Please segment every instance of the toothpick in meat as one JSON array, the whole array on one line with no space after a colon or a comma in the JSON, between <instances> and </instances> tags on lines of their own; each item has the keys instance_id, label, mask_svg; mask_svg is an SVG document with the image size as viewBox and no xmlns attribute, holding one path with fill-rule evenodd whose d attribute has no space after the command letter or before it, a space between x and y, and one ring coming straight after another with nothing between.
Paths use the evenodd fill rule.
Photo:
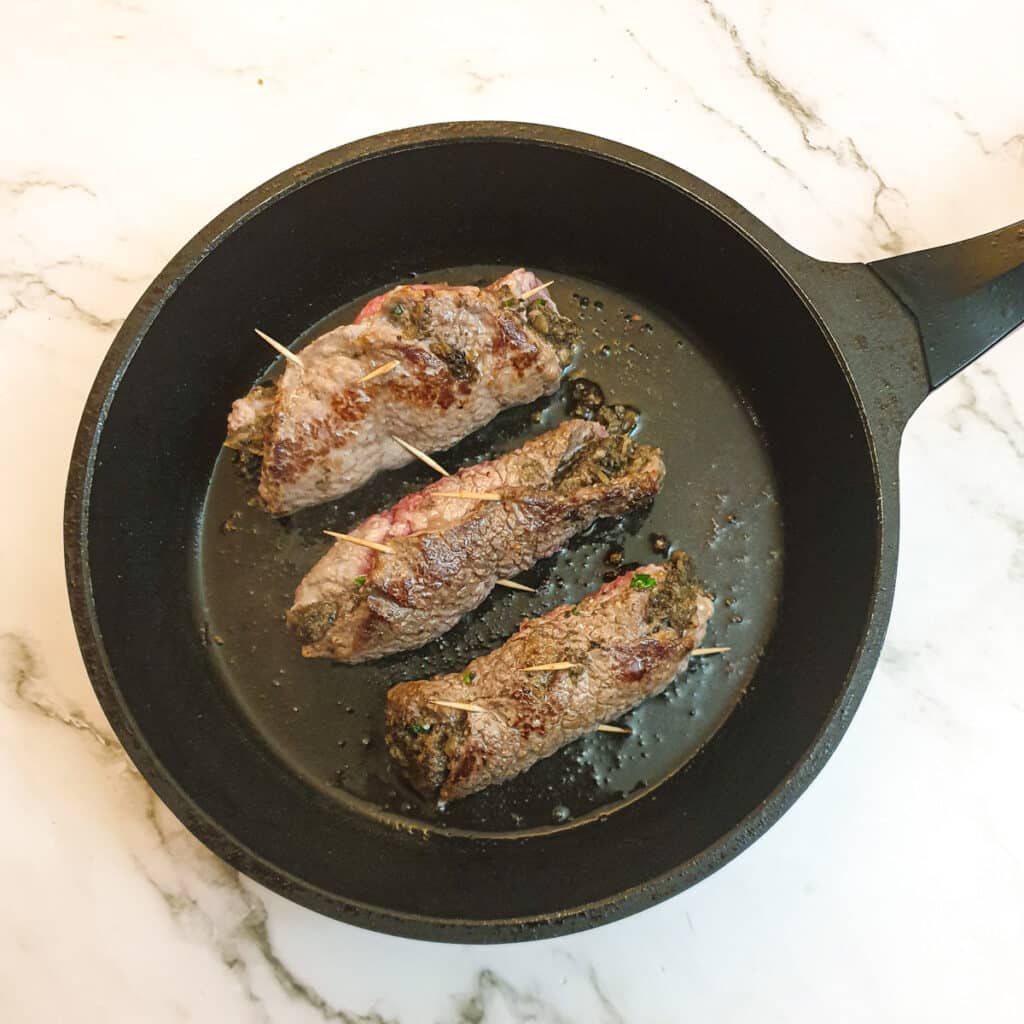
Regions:
<instances>
[{"instance_id":1,"label":"toothpick in meat","mask_svg":"<svg viewBox=\"0 0 1024 1024\"><path fill-rule=\"evenodd\" d=\"M477 713L486 712L487 709L479 705L457 701L452 701L436 698L432 698L427 702L437 706ZM632 735L632 730L626 727L604 724L600 724L595 727L596 731L625 735Z\"/></svg>"},{"instance_id":2,"label":"toothpick in meat","mask_svg":"<svg viewBox=\"0 0 1024 1024\"><path fill-rule=\"evenodd\" d=\"M484 712L487 710L479 705L433 698L427 702L435 705L470 712Z\"/></svg>"},{"instance_id":3,"label":"toothpick in meat","mask_svg":"<svg viewBox=\"0 0 1024 1024\"><path fill-rule=\"evenodd\" d=\"M286 359L304 371L305 366L301 358L286 347L259 329L254 329L256 334L266 342Z\"/></svg>"},{"instance_id":4,"label":"toothpick in meat","mask_svg":"<svg viewBox=\"0 0 1024 1024\"><path fill-rule=\"evenodd\" d=\"M356 383L364 383L389 372L397 368L399 364L399 360L392 360L382 365L377 367L359 379Z\"/></svg>"},{"instance_id":5,"label":"toothpick in meat","mask_svg":"<svg viewBox=\"0 0 1024 1024\"><path fill-rule=\"evenodd\" d=\"M496 580L496 585L509 589L532 593L537 593L536 589L512 580L504 579Z\"/></svg>"},{"instance_id":6,"label":"toothpick in meat","mask_svg":"<svg viewBox=\"0 0 1024 1024\"><path fill-rule=\"evenodd\" d=\"M520 300L525 300L542 291L554 283L552 279L523 293L519 296Z\"/></svg>"},{"instance_id":7,"label":"toothpick in meat","mask_svg":"<svg viewBox=\"0 0 1024 1024\"><path fill-rule=\"evenodd\" d=\"M425 453L411 444L394 435L391 435L393 440L416 458L423 462L441 475L446 477L450 475L441 465Z\"/></svg>"},{"instance_id":8,"label":"toothpick in meat","mask_svg":"<svg viewBox=\"0 0 1024 1024\"><path fill-rule=\"evenodd\" d=\"M451 492L434 492L433 496L437 497L460 498L460 499L490 501L501 501L503 496L496 492L483 491L479 492L465 491L453 491Z\"/></svg>"},{"instance_id":9,"label":"toothpick in meat","mask_svg":"<svg viewBox=\"0 0 1024 1024\"><path fill-rule=\"evenodd\" d=\"M393 553L394 549L387 545L357 537L344 533L326 530L323 533L338 540L342 540L377 551L383 553Z\"/></svg>"}]
</instances>

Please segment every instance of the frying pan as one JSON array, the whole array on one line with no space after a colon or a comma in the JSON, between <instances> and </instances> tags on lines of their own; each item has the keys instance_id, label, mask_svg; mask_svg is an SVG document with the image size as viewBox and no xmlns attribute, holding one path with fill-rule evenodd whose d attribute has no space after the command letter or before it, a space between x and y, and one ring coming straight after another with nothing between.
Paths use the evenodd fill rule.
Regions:
<instances>
[{"instance_id":1,"label":"frying pan","mask_svg":"<svg viewBox=\"0 0 1024 1024\"><path fill-rule=\"evenodd\" d=\"M156 792L196 836L236 868L307 907L365 927L423 939L498 942L574 932L637 911L692 885L747 847L789 807L824 764L848 725L875 666L890 610L897 557L897 453L903 427L923 397L1024 320L1024 222L967 242L863 265L819 262L793 249L739 205L668 162L599 138L540 125L450 123L385 134L329 151L286 172L234 204L189 242L148 289L119 331L88 398L70 465L65 524L67 582L82 655L101 704L121 742ZM326 548L323 527L344 528L427 481L422 465L379 476L353 496L276 521L245 504L252 487L221 448L229 402L274 368L253 327L295 344L346 318L371 293L412 278L475 282L520 264L556 279L554 297L584 332L576 373L641 410L641 437L664 448L669 477L654 506L621 523L602 523L523 577L538 594L497 592L446 637L424 649L355 668L301 659L281 620L296 581ZM634 736L592 735L515 780L439 811L416 798L393 773L380 739L384 692L390 683L455 668L509 636L518 620L594 589L613 561L650 562L652 532L689 551L717 600L707 642L732 647L721 659L708 658L629 718ZM564 395L504 415L442 457L454 467L508 449L567 415Z\"/></svg>"}]
</instances>

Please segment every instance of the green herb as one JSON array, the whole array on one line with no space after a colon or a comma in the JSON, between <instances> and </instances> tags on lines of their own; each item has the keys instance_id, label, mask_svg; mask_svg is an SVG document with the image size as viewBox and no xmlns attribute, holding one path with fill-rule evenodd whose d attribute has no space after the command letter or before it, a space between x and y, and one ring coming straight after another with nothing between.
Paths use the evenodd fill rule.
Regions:
<instances>
[{"instance_id":1,"label":"green herb","mask_svg":"<svg viewBox=\"0 0 1024 1024\"><path fill-rule=\"evenodd\" d=\"M515 303L515 299L509 298L504 300L502 304L506 308L512 307Z\"/></svg>"},{"instance_id":2,"label":"green herb","mask_svg":"<svg viewBox=\"0 0 1024 1024\"><path fill-rule=\"evenodd\" d=\"M466 670L463 676L463 682L467 684L471 684L475 679L475 675L472 671Z\"/></svg>"},{"instance_id":3,"label":"green herb","mask_svg":"<svg viewBox=\"0 0 1024 1024\"><path fill-rule=\"evenodd\" d=\"M353 586L356 588L362 587L366 582L366 575L361 575L354 578L353 582Z\"/></svg>"},{"instance_id":4,"label":"green herb","mask_svg":"<svg viewBox=\"0 0 1024 1024\"><path fill-rule=\"evenodd\" d=\"M578 615L580 614L579 605L575 605L577 606L573 606L570 613L573 615Z\"/></svg>"},{"instance_id":5,"label":"green herb","mask_svg":"<svg viewBox=\"0 0 1024 1024\"><path fill-rule=\"evenodd\" d=\"M432 727L430 723L413 723L407 726L408 731L414 735L418 735L424 733L429 733Z\"/></svg>"},{"instance_id":6,"label":"green herb","mask_svg":"<svg viewBox=\"0 0 1024 1024\"><path fill-rule=\"evenodd\" d=\"M402 316L404 314L405 310L404 306L400 303L396 303L392 308L392 316L397 318Z\"/></svg>"},{"instance_id":7,"label":"green herb","mask_svg":"<svg viewBox=\"0 0 1024 1024\"><path fill-rule=\"evenodd\" d=\"M650 590L655 588L657 584L655 578L650 575L642 573L635 573L630 584L631 589L638 590Z\"/></svg>"},{"instance_id":8,"label":"green herb","mask_svg":"<svg viewBox=\"0 0 1024 1024\"><path fill-rule=\"evenodd\" d=\"M547 304L545 299L541 298L541 299L537 300L537 305L541 307L543 307Z\"/></svg>"}]
</instances>

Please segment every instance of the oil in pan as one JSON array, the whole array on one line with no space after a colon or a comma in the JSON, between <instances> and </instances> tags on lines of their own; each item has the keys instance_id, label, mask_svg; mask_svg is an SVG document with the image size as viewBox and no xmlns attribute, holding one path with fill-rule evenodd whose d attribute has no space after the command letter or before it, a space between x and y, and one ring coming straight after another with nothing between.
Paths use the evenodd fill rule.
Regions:
<instances>
[{"instance_id":1,"label":"oil in pan","mask_svg":"<svg viewBox=\"0 0 1024 1024\"><path fill-rule=\"evenodd\" d=\"M517 579L538 589L533 595L499 588L446 635L424 648L352 667L304 657L283 621L296 585L330 545L322 530L345 531L435 478L421 463L379 475L356 493L277 521L250 504L255 488L225 448L213 466L198 545L200 601L215 671L261 738L308 784L373 816L393 816L409 826L494 833L569 826L583 818L608 813L683 768L722 723L750 680L773 625L782 581L782 522L769 455L744 399L688 327L599 284L538 269L543 278L556 280L551 292L561 312L578 319L582 334L576 358L559 393L502 415L438 458L449 470L501 454L604 399L604 416L628 417L626 427L645 443L661 446L667 469L666 484L651 507L620 520L603 520ZM630 566L663 559L675 548L686 549L717 604L705 643L730 647L725 655L691 660L689 672L623 719L633 735L594 733L562 749L520 777L439 809L405 785L383 743L384 696L393 683L453 671L508 639L522 620L579 599ZM473 266L438 270L418 279L486 284L512 267ZM369 296L361 296L309 330L308 340L352 318Z\"/></svg>"}]
</instances>

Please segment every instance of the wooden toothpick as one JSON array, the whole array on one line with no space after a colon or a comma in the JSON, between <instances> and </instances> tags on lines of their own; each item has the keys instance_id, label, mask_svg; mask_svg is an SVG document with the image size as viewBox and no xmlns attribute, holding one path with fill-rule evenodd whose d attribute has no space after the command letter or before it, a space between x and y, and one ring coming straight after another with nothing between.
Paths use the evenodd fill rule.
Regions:
<instances>
[{"instance_id":1,"label":"wooden toothpick","mask_svg":"<svg viewBox=\"0 0 1024 1024\"><path fill-rule=\"evenodd\" d=\"M440 706L445 707L472 712L483 712L487 710L479 705L455 701L450 701L439 699L429 699L428 703Z\"/></svg>"},{"instance_id":2,"label":"wooden toothpick","mask_svg":"<svg viewBox=\"0 0 1024 1024\"><path fill-rule=\"evenodd\" d=\"M498 501L502 500L502 495L496 492L484 491L480 492L464 491L453 491L451 492L434 492L434 497L444 497L465 499L469 500Z\"/></svg>"},{"instance_id":3,"label":"wooden toothpick","mask_svg":"<svg viewBox=\"0 0 1024 1024\"><path fill-rule=\"evenodd\" d=\"M531 593L537 593L536 589L512 580L504 579L500 579L496 581L496 585L509 589Z\"/></svg>"},{"instance_id":4,"label":"wooden toothpick","mask_svg":"<svg viewBox=\"0 0 1024 1024\"><path fill-rule=\"evenodd\" d=\"M394 549L387 545L357 537L352 535L328 530L324 530L323 533L333 538L345 541L383 553L393 553Z\"/></svg>"},{"instance_id":5,"label":"wooden toothpick","mask_svg":"<svg viewBox=\"0 0 1024 1024\"><path fill-rule=\"evenodd\" d=\"M534 665L525 668L521 671L532 673L582 668L581 664L565 661Z\"/></svg>"},{"instance_id":6,"label":"wooden toothpick","mask_svg":"<svg viewBox=\"0 0 1024 1024\"><path fill-rule=\"evenodd\" d=\"M550 280L535 287L523 293L519 296L520 300L524 300L545 289L554 283L554 281Z\"/></svg>"},{"instance_id":7,"label":"wooden toothpick","mask_svg":"<svg viewBox=\"0 0 1024 1024\"><path fill-rule=\"evenodd\" d=\"M474 713L486 713L487 709L477 704L432 698L427 703L439 706ZM626 727L604 724L600 724L595 727L596 731L626 735L632 735L632 730Z\"/></svg>"},{"instance_id":8,"label":"wooden toothpick","mask_svg":"<svg viewBox=\"0 0 1024 1024\"><path fill-rule=\"evenodd\" d=\"M399 360L392 360L374 369L359 379L356 383L364 383L377 377L387 373L395 369L399 364Z\"/></svg>"},{"instance_id":9,"label":"wooden toothpick","mask_svg":"<svg viewBox=\"0 0 1024 1024\"><path fill-rule=\"evenodd\" d=\"M254 328L256 334L266 342L281 355L300 369L305 371L305 366L301 358L286 347L259 329Z\"/></svg>"},{"instance_id":10,"label":"wooden toothpick","mask_svg":"<svg viewBox=\"0 0 1024 1024\"><path fill-rule=\"evenodd\" d=\"M448 477L450 474L438 463L428 455L411 444L394 435L391 435L393 440L415 457L443 476Z\"/></svg>"},{"instance_id":11,"label":"wooden toothpick","mask_svg":"<svg viewBox=\"0 0 1024 1024\"><path fill-rule=\"evenodd\" d=\"M707 648L696 648L690 652L691 656L696 656L711 655L723 653L730 651L731 647L709 647Z\"/></svg>"}]
</instances>

